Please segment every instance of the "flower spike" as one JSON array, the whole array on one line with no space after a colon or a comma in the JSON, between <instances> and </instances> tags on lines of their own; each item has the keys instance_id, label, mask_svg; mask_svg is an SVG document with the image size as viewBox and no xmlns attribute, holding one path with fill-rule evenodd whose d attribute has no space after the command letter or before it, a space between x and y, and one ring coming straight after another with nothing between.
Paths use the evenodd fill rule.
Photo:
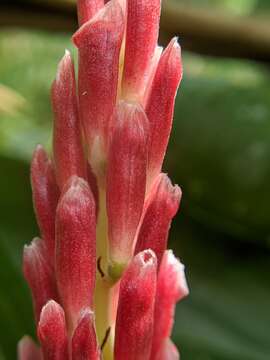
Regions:
<instances>
[{"instance_id":1,"label":"flower spike","mask_svg":"<svg viewBox=\"0 0 270 360\"><path fill-rule=\"evenodd\" d=\"M23 271L32 293L40 348L28 338L23 338L18 347L18 360L179 360L179 353L170 339L176 302L188 294L183 266L170 251L166 251L170 225L179 207L182 192L177 185L173 186L167 175L161 172L172 124L175 97L182 75L181 52L175 37L164 50L157 45L161 0L77 0L79 28L73 36L73 42L78 50L78 71L77 75L70 52L66 52L59 64L56 77L51 90L51 99L54 116L53 147L51 161L41 146L37 147L32 160L31 173L34 206L42 239L36 239L24 249Z\"/></svg>"}]
</instances>

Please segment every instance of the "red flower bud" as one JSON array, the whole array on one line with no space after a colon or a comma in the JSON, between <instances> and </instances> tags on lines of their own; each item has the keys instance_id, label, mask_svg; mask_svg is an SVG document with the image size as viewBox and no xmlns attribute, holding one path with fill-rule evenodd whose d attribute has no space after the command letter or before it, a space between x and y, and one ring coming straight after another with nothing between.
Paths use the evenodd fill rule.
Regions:
<instances>
[{"instance_id":1,"label":"red flower bud","mask_svg":"<svg viewBox=\"0 0 270 360\"><path fill-rule=\"evenodd\" d=\"M60 298L66 313L69 327L70 329L74 329L82 308L91 307L94 293L96 272L96 226L95 203L93 196L87 183L82 179L74 177L66 186L57 208L56 219L56 277Z\"/></svg>"},{"instance_id":2,"label":"red flower bud","mask_svg":"<svg viewBox=\"0 0 270 360\"><path fill-rule=\"evenodd\" d=\"M158 275L155 309L154 328L152 350L151 360L157 359L155 357L161 350L161 346L164 340L168 339L170 337L174 319L174 314L176 302L187 296L189 291L187 285L184 272L184 267L180 262L173 254L173 253L170 249L164 253Z\"/></svg>"},{"instance_id":3,"label":"red flower bud","mask_svg":"<svg viewBox=\"0 0 270 360\"><path fill-rule=\"evenodd\" d=\"M40 320L38 326L38 335L41 345L44 360L68 360L68 343L67 336L65 319L65 315L63 310L60 305L55 302L56 301L51 300L44 306L41 313Z\"/></svg>"},{"instance_id":4,"label":"red flower bud","mask_svg":"<svg viewBox=\"0 0 270 360\"><path fill-rule=\"evenodd\" d=\"M30 337L26 336L25 336L19 341L18 346L18 352L17 350L18 356L18 360L42 360L42 356L41 351L39 348Z\"/></svg>"},{"instance_id":5,"label":"red flower bud","mask_svg":"<svg viewBox=\"0 0 270 360\"><path fill-rule=\"evenodd\" d=\"M120 288L115 335L115 360L144 360L148 359L151 351L153 324L153 320L154 304L156 292L156 276L157 266L155 254L150 249L140 253L135 256L124 274L120 284Z\"/></svg>"},{"instance_id":6,"label":"red flower bud","mask_svg":"<svg viewBox=\"0 0 270 360\"><path fill-rule=\"evenodd\" d=\"M147 149L148 123L143 109L137 105L121 102L116 112L115 127L109 151L107 177L107 206L109 233L110 256L112 263L124 264L127 263L133 252L133 245L134 239L141 215L145 196L146 173L147 163Z\"/></svg>"},{"instance_id":7,"label":"red flower bud","mask_svg":"<svg viewBox=\"0 0 270 360\"><path fill-rule=\"evenodd\" d=\"M182 77L182 70L180 46L178 45L176 37L169 44L161 56L156 72L149 95L146 107L146 113L149 120L150 128L149 151L149 175L150 183L157 176L161 169L171 130L176 92Z\"/></svg>"},{"instance_id":8,"label":"red flower bud","mask_svg":"<svg viewBox=\"0 0 270 360\"><path fill-rule=\"evenodd\" d=\"M94 322L94 314L88 309L82 310L82 312L72 338L72 360L96 360L100 359L100 351L97 342L95 327Z\"/></svg>"},{"instance_id":9,"label":"red flower bud","mask_svg":"<svg viewBox=\"0 0 270 360\"><path fill-rule=\"evenodd\" d=\"M54 114L54 128L53 145L56 176L59 187L62 188L72 175L76 175L83 178L86 178L86 161L84 158L83 150L81 140L81 132L78 114L78 112L74 68L70 53L67 50L59 65L57 75L52 87L51 95Z\"/></svg>"},{"instance_id":10,"label":"red flower bud","mask_svg":"<svg viewBox=\"0 0 270 360\"><path fill-rule=\"evenodd\" d=\"M146 202L142 219L142 223L139 231L135 250L135 254L145 249L151 248L156 254L158 261L158 265L160 264L163 254L167 247L167 243L168 235L172 219L178 210L181 197L181 190L177 185L173 186L170 180L166 174L160 174L157 178L149 195Z\"/></svg>"},{"instance_id":11,"label":"red flower bud","mask_svg":"<svg viewBox=\"0 0 270 360\"><path fill-rule=\"evenodd\" d=\"M49 260L48 251L42 239L36 238L32 242L29 246L24 246L23 265L23 272L26 279L31 290L35 312L35 317L37 322L38 322L41 309L46 304L48 300L52 299L57 300L58 297L54 275L53 268Z\"/></svg>"},{"instance_id":12,"label":"red flower bud","mask_svg":"<svg viewBox=\"0 0 270 360\"><path fill-rule=\"evenodd\" d=\"M126 33L125 56L123 78L123 95L125 99L132 100L139 100L145 85L145 81L157 43L159 27L160 7L160 0L127 0L127 22Z\"/></svg>"},{"instance_id":13,"label":"red flower bud","mask_svg":"<svg viewBox=\"0 0 270 360\"><path fill-rule=\"evenodd\" d=\"M79 100L81 117L84 126L86 138L91 149L95 137L98 136L101 147L106 144L111 118L116 101L118 84L119 56L122 40L124 28L124 20L121 7L116 0L110 0L104 7L94 18L86 23L77 31L73 37L74 44L79 48L79 72L78 77L79 85Z\"/></svg>"},{"instance_id":14,"label":"red flower bud","mask_svg":"<svg viewBox=\"0 0 270 360\"><path fill-rule=\"evenodd\" d=\"M41 233L42 237L46 243L48 248L51 263L55 262L54 261L55 237L55 215L57 204L59 197L59 191L56 182L53 168L51 162L48 158L46 153L42 146L38 145L33 155L31 167L31 178L34 206L37 220Z\"/></svg>"}]
</instances>

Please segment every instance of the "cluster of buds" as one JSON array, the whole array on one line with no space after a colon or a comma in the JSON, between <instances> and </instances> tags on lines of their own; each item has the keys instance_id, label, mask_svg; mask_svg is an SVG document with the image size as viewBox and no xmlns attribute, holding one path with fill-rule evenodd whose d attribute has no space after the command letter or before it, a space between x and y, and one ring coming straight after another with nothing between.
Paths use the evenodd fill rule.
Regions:
<instances>
[{"instance_id":1,"label":"cluster of buds","mask_svg":"<svg viewBox=\"0 0 270 360\"><path fill-rule=\"evenodd\" d=\"M90 0L78 0L79 30L73 35L73 41L78 50L78 86L71 54L67 51L60 62L51 93L54 116L53 151L51 160L40 145L33 154L31 173L34 206L41 235L24 248L23 271L32 293L39 346L26 336L18 344L18 356L20 360L112 360L171 360L179 358L178 351L170 339L176 302L188 294L183 266L167 247L168 233L172 219L178 210L181 196L181 188L172 185L168 177L161 170L172 124L175 97L182 75L180 48L175 37L164 50L157 45L160 10L160 0Z\"/></svg>"}]
</instances>

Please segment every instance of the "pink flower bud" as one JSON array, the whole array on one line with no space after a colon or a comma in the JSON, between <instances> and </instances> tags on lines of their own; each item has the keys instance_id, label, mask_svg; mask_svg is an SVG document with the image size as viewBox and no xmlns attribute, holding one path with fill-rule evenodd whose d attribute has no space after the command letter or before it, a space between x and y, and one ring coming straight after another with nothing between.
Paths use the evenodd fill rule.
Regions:
<instances>
[{"instance_id":1,"label":"pink flower bud","mask_svg":"<svg viewBox=\"0 0 270 360\"><path fill-rule=\"evenodd\" d=\"M43 238L47 245L50 257L50 260L53 264L54 260L55 236L55 223L54 225L56 208L59 197L59 191L57 186L53 169L51 162L48 158L46 153L42 146L38 145L33 155L31 167L31 179L34 205L37 221Z\"/></svg>"},{"instance_id":2,"label":"pink flower bud","mask_svg":"<svg viewBox=\"0 0 270 360\"><path fill-rule=\"evenodd\" d=\"M185 278L184 267L180 262L173 254L173 253L170 249L164 253L158 275L156 299L155 307L154 328L152 350L151 360L156 359L155 356L159 353L161 344L170 337L174 319L174 314L176 302L187 296L189 292Z\"/></svg>"},{"instance_id":3,"label":"pink flower bud","mask_svg":"<svg viewBox=\"0 0 270 360\"><path fill-rule=\"evenodd\" d=\"M48 251L42 239L36 238L32 242L29 246L24 246L23 265L23 272L26 279L31 290L34 305L36 322L38 322L41 309L46 304L48 300L53 299L57 300L58 296L56 286L52 265L48 259Z\"/></svg>"},{"instance_id":4,"label":"pink flower bud","mask_svg":"<svg viewBox=\"0 0 270 360\"><path fill-rule=\"evenodd\" d=\"M159 352L155 357L151 357L150 360L178 360L180 359L178 350L177 349L173 342L169 339L166 339L161 343Z\"/></svg>"},{"instance_id":5,"label":"pink flower bud","mask_svg":"<svg viewBox=\"0 0 270 360\"><path fill-rule=\"evenodd\" d=\"M81 132L78 113L75 78L73 62L70 54L66 49L66 52L59 64L56 78L52 86L51 96L54 115L54 128L53 145L56 176L59 187L62 188L72 175L76 175L83 178L86 178L86 161L84 158L83 150L81 140Z\"/></svg>"},{"instance_id":6,"label":"pink flower bud","mask_svg":"<svg viewBox=\"0 0 270 360\"><path fill-rule=\"evenodd\" d=\"M127 0L127 22L126 33L125 56L123 79L123 95L125 99L132 100L139 100L145 85L145 81L157 43L159 27L160 7L160 0Z\"/></svg>"},{"instance_id":7,"label":"pink flower bud","mask_svg":"<svg viewBox=\"0 0 270 360\"><path fill-rule=\"evenodd\" d=\"M181 190L177 185L173 186L170 180L166 174L159 174L147 199L142 219L142 223L139 231L135 250L135 254L145 249L151 248L156 254L158 261L158 265L160 264L163 254L167 247L167 243L168 235L172 219L178 210L181 197Z\"/></svg>"},{"instance_id":8,"label":"pink flower bud","mask_svg":"<svg viewBox=\"0 0 270 360\"><path fill-rule=\"evenodd\" d=\"M146 113L149 120L150 128L149 151L149 178L154 179L160 171L166 150L172 125L173 114L176 92L182 77L182 69L180 47L175 37L169 44L162 55L159 62L149 95L146 107Z\"/></svg>"},{"instance_id":9,"label":"pink flower bud","mask_svg":"<svg viewBox=\"0 0 270 360\"><path fill-rule=\"evenodd\" d=\"M94 323L94 314L88 309L82 310L82 312L72 338L72 360L99 360L101 354L97 342L96 333Z\"/></svg>"},{"instance_id":10,"label":"pink flower bud","mask_svg":"<svg viewBox=\"0 0 270 360\"><path fill-rule=\"evenodd\" d=\"M144 360L148 359L151 351L153 324L153 319L154 305L156 290L156 276L157 266L155 254L150 249L140 253L135 256L124 274L120 284L119 302L116 322L115 339L115 360Z\"/></svg>"},{"instance_id":11,"label":"pink flower bud","mask_svg":"<svg viewBox=\"0 0 270 360\"><path fill-rule=\"evenodd\" d=\"M104 5L104 1L102 0L77 0L77 8L79 25L81 26L82 25L93 17L99 9L101 9Z\"/></svg>"},{"instance_id":12,"label":"pink flower bud","mask_svg":"<svg viewBox=\"0 0 270 360\"><path fill-rule=\"evenodd\" d=\"M42 356L41 351L39 348L30 337L26 336L25 336L19 341L18 346L18 352L17 350L18 356L18 360L42 360Z\"/></svg>"},{"instance_id":13,"label":"pink flower bud","mask_svg":"<svg viewBox=\"0 0 270 360\"><path fill-rule=\"evenodd\" d=\"M79 100L81 117L84 126L86 138L90 146L90 150L97 135L102 146L106 145L107 138L110 127L110 121L116 101L118 84L119 56L122 40L124 28L124 20L121 7L116 0L111 0L97 14L94 18L86 23L77 31L73 37L74 44L79 48L79 72L78 77L79 85Z\"/></svg>"},{"instance_id":14,"label":"pink flower bud","mask_svg":"<svg viewBox=\"0 0 270 360\"><path fill-rule=\"evenodd\" d=\"M51 300L44 306L41 313L40 320L38 326L38 335L41 345L43 356L43 360L68 360L68 343L67 336L65 319L65 315L63 310L60 305L55 302L56 301Z\"/></svg>"},{"instance_id":15,"label":"pink flower bud","mask_svg":"<svg viewBox=\"0 0 270 360\"><path fill-rule=\"evenodd\" d=\"M142 212L145 195L146 174L147 162L147 147L148 123L143 109L139 105L121 102L116 112L115 127L109 151L107 177L107 207L109 234L110 256L112 263L124 264L127 263L133 252L133 244L136 231Z\"/></svg>"},{"instance_id":16,"label":"pink flower bud","mask_svg":"<svg viewBox=\"0 0 270 360\"><path fill-rule=\"evenodd\" d=\"M56 277L60 298L66 313L70 330L75 328L81 309L92 305L95 286L96 266L96 227L95 204L93 196L87 183L82 178L73 177L66 186L57 208L56 219Z\"/></svg>"}]
</instances>

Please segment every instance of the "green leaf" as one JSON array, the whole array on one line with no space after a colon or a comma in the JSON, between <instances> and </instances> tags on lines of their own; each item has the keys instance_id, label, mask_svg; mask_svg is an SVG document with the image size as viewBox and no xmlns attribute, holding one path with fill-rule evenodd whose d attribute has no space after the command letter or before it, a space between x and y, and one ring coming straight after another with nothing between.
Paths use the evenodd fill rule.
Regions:
<instances>
[{"instance_id":1,"label":"green leaf","mask_svg":"<svg viewBox=\"0 0 270 360\"><path fill-rule=\"evenodd\" d=\"M269 234L270 214L269 210L270 196L269 188L270 176L270 84L270 74L267 68L250 62L211 59L197 56L185 56L184 61L185 75L176 103L174 127L167 159L166 169L182 187L184 194L185 211L198 221L212 228L217 228L228 234L248 239L269 241Z\"/></svg>"}]
</instances>

